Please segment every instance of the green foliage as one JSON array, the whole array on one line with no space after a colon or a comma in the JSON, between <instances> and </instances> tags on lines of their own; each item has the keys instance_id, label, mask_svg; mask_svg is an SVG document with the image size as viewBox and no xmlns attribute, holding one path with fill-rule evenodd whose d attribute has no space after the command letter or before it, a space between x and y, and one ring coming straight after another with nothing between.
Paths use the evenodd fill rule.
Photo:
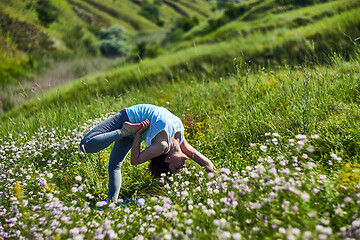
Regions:
<instances>
[{"instance_id":1,"label":"green foliage","mask_svg":"<svg viewBox=\"0 0 360 240\"><path fill-rule=\"evenodd\" d=\"M59 13L55 5L50 2L52 1L48 0L38 0L35 6L35 9L37 13L39 21L41 22L41 24L47 27L48 26L59 18Z\"/></svg>"},{"instance_id":2,"label":"green foliage","mask_svg":"<svg viewBox=\"0 0 360 240\"><path fill-rule=\"evenodd\" d=\"M237 18L245 13L248 9L248 4L240 4L236 5L232 4L226 4L223 16L218 18L209 19L208 22L209 29L205 30L208 32L210 32L231 21Z\"/></svg>"},{"instance_id":3,"label":"green foliage","mask_svg":"<svg viewBox=\"0 0 360 240\"><path fill-rule=\"evenodd\" d=\"M92 34L86 31L83 27L79 25L76 25L70 28L64 33L63 40L67 47L72 50L75 54L76 55L84 56L88 55L93 56L97 56L99 52L96 37Z\"/></svg>"},{"instance_id":4,"label":"green foliage","mask_svg":"<svg viewBox=\"0 0 360 240\"><path fill-rule=\"evenodd\" d=\"M216 0L216 3L217 9L223 9L231 7L234 3L239 3L242 1L240 0Z\"/></svg>"},{"instance_id":5,"label":"green foliage","mask_svg":"<svg viewBox=\"0 0 360 240\"><path fill-rule=\"evenodd\" d=\"M160 43L152 43L150 44L146 42L142 41L142 42L137 43L135 47L133 47L127 59L131 62L137 62L142 60L145 58L154 58L161 54L161 48Z\"/></svg>"},{"instance_id":6,"label":"green foliage","mask_svg":"<svg viewBox=\"0 0 360 240\"><path fill-rule=\"evenodd\" d=\"M279 3L280 4L285 5L289 5L291 4L303 6L316 4L318 3L327 2L330 0L277 0L275 1Z\"/></svg>"},{"instance_id":7,"label":"green foliage","mask_svg":"<svg viewBox=\"0 0 360 240\"><path fill-rule=\"evenodd\" d=\"M141 9L139 13L141 15L160 26L163 26L164 22L164 21L160 19L160 13L159 8L162 2L160 1L155 1L152 3L147 0L143 0L141 5Z\"/></svg>"},{"instance_id":8,"label":"green foliage","mask_svg":"<svg viewBox=\"0 0 360 240\"><path fill-rule=\"evenodd\" d=\"M118 56L125 56L127 55L129 51L129 47L127 44L126 39L127 41L127 36L124 28L116 25L112 26L106 30L101 30L100 35L100 47L101 53L105 56L111 57Z\"/></svg>"},{"instance_id":9,"label":"green foliage","mask_svg":"<svg viewBox=\"0 0 360 240\"><path fill-rule=\"evenodd\" d=\"M191 18L181 18L176 20L174 25L167 33L164 40L162 41L165 43L181 41L183 37L183 34L191 29L195 26L199 24L199 19L195 16Z\"/></svg>"}]
</instances>

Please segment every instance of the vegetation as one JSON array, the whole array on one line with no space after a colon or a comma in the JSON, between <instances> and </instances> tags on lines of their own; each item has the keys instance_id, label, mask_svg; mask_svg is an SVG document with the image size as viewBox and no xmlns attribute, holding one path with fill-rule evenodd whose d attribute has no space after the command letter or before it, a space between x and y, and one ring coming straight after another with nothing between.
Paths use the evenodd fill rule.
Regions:
<instances>
[{"instance_id":1,"label":"vegetation","mask_svg":"<svg viewBox=\"0 0 360 240\"><path fill-rule=\"evenodd\" d=\"M126 56L129 50L129 48L127 45L127 37L124 28L117 26L113 26L106 30L102 30L100 33L100 49L103 55L111 57L118 56Z\"/></svg>"},{"instance_id":2,"label":"vegetation","mask_svg":"<svg viewBox=\"0 0 360 240\"><path fill-rule=\"evenodd\" d=\"M163 239L359 239L360 157L360 50L358 41L360 34L359 1L312 2L306 6L298 5L293 1L282 6L278 0L261 1L245 1L227 8L213 19L227 19L215 28L209 28L209 18L193 24L178 19L172 26L182 30L182 39L170 42L160 50L161 46L149 38L159 35L140 35L127 59L109 70L85 76L50 91L0 116L0 190L1 238L14 238ZM213 161L217 171L209 174L191 161L181 173L152 180L147 163L132 167L128 158L122 166L123 182L118 203L107 203L107 164L111 147L97 153L85 155L79 151L79 141L93 126L122 109L138 103L149 103L165 107L180 117L185 127L185 138L197 149ZM124 32L108 28L100 32L105 38ZM88 28L82 27L80 39L85 39ZM62 20L60 16L48 29ZM170 6L164 2L159 9ZM15 48L12 42L7 49ZM181 0L175 2L184 7ZM28 55L22 55L25 62Z\"/></svg>"}]
</instances>

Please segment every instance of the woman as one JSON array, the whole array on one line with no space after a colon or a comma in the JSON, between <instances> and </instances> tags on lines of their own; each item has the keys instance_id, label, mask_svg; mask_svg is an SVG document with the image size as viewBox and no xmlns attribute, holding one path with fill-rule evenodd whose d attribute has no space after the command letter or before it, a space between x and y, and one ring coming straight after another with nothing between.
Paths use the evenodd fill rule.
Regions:
<instances>
[{"instance_id":1,"label":"woman","mask_svg":"<svg viewBox=\"0 0 360 240\"><path fill-rule=\"evenodd\" d=\"M136 165L141 164L151 159L150 169L154 177L160 177L161 173L175 173L185 167L186 158L190 158L200 165L205 167L207 171L213 171L214 167L211 161L191 146L184 138L184 128L181 120L165 108L156 106L149 104L140 104L125 109L101 123L94 128L81 140L80 145L81 150L85 153L92 153L97 152L107 147L113 142L115 142L110 155L108 170L109 174L109 190L108 195L109 199L116 202L118 197L121 185L121 165L131 148L131 164ZM148 147L144 151L140 151L140 143L144 140Z\"/></svg>"}]
</instances>

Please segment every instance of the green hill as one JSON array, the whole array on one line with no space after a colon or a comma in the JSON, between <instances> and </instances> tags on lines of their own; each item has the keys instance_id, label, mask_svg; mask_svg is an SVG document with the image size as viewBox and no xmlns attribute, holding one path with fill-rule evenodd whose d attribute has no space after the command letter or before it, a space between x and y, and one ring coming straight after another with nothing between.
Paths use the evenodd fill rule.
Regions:
<instances>
[{"instance_id":1,"label":"green hill","mask_svg":"<svg viewBox=\"0 0 360 240\"><path fill-rule=\"evenodd\" d=\"M195 16L202 19L211 14L211 4L204 0L189 3L185 1L159 1L155 2L126 0L122 1L106 0L40 0L36 1L28 0L16 0L12 1L0 1L0 85L2 86L15 81L23 76L31 77L35 72L30 70L36 70L46 66L45 59L59 59L79 57L90 57L99 56L99 31L115 25L124 27L131 42L139 34L151 34L169 27L175 19L182 17L190 17Z\"/></svg>"}]
</instances>

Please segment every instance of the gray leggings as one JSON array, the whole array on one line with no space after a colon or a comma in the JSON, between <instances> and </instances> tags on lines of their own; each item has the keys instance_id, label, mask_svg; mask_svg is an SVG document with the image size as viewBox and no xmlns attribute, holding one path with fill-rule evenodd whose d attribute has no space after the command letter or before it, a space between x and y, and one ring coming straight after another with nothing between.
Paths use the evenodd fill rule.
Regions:
<instances>
[{"instance_id":1,"label":"gray leggings","mask_svg":"<svg viewBox=\"0 0 360 240\"><path fill-rule=\"evenodd\" d=\"M124 109L117 114L111 117L99 124L95 127L81 140L80 144L80 148L83 152L83 146L87 153L94 153L102 150L107 147L113 142L115 142L112 148L109 160L108 170L109 178L109 186L108 199L116 202L118 197L122 181L121 174L121 166L123 161L126 157L128 153L131 148L133 141L133 137L122 137L120 129L125 121L129 121L128 117Z\"/></svg>"}]
</instances>

